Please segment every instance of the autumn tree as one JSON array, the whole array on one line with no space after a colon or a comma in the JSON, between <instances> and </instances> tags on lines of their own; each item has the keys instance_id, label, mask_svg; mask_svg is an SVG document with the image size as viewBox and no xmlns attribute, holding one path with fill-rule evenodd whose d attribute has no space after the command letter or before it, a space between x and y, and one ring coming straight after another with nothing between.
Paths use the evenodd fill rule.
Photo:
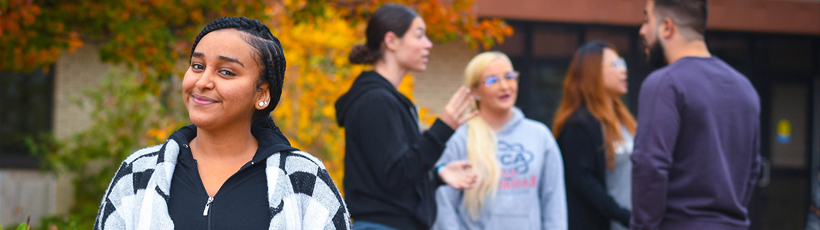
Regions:
<instances>
[{"instance_id":1,"label":"autumn tree","mask_svg":"<svg viewBox=\"0 0 820 230\"><path fill-rule=\"evenodd\" d=\"M43 157L46 168L53 171L62 170L79 175L75 185L77 201L71 219L84 229L91 225L103 193L120 161L136 149L163 142L173 131L188 123L179 94L179 82L186 68L192 40L205 24L220 16L244 16L257 19L268 25L282 43L288 64L282 99L272 116L294 146L322 158L336 183L341 183L343 175L344 133L335 123L333 102L348 89L354 79L366 66L350 64L346 57L354 45L364 43L366 21L372 13L387 1L337 0L148 0L118 1L0 0L0 70L26 71L50 65L64 52L70 52L85 44L97 44L103 61L127 66L131 71L110 73L99 87L85 92L86 105L93 108L92 116L96 122L90 129L65 140L55 140L49 137L32 138L29 146ZM398 0L393 2L407 5L416 9L426 22L429 36L439 42L461 41L475 48L480 46L486 49L512 34L512 29L499 19L478 19L473 12L473 0ZM399 89L412 99L412 77L407 77ZM86 166L90 161L104 166L91 171Z\"/></svg>"}]
</instances>

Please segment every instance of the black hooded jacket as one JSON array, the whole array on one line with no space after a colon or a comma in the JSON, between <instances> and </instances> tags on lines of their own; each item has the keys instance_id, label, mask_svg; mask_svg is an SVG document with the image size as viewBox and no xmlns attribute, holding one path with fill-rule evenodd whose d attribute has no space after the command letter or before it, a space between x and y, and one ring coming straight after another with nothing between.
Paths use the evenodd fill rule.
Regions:
<instances>
[{"instance_id":1,"label":"black hooded jacket","mask_svg":"<svg viewBox=\"0 0 820 230\"><path fill-rule=\"evenodd\" d=\"M339 98L335 105L338 125L345 128L346 144L344 187L346 200L353 220L377 223L401 229L430 229L436 217L435 189L443 183L436 172L434 165L441 155L447 141L455 131L437 118L429 130L421 132L415 105L403 95L386 79L374 71L365 71L357 78L348 92Z\"/></svg>"},{"instance_id":2,"label":"black hooded jacket","mask_svg":"<svg viewBox=\"0 0 820 230\"><path fill-rule=\"evenodd\" d=\"M267 196L268 184L265 172L267 158L275 153L285 151L299 151L291 146L289 142L278 129L271 129L254 126L251 130L258 143L258 149L251 161L247 162L240 170L227 179L213 198L213 203L209 206L210 215L203 215L204 208L209 198L200 177L196 161L193 157L190 148L185 144L180 149L176 169L173 175L168 203L169 214L174 222L176 229L268 229L272 214L269 210ZM195 125L188 125L173 133L170 138L180 143L188 143L197 136Z\"/></svg>"}]
</instances>

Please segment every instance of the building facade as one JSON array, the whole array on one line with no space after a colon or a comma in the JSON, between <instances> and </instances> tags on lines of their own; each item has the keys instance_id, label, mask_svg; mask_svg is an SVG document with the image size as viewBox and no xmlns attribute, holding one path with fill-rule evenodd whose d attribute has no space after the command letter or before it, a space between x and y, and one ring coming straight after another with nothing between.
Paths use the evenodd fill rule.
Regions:
<instances>
[{"instance_id":1,"label":"building facade","mask_svg":"<svg viewBox=\"0 0 820 230\"><path fill-rule=\"evenodd\" d=\"M810 170L820 168L820 43L820 0L711 0L706 40L712 54L724 60L750 79L761 97L762 154L764 158L764 172L750 206L752 229L803 229L813 192L811 183L818 181L817 172ZM590 40L603 40L614 44L625 59L629 70L629 92L624 99L631 111L636 112L637 97L642 81L653 69L647 65L638 31L643 17L644 0L518 0L514 1L476 0L475 6L478 16L504 18L515 30L514 35L492 49L504 52L512 59L515 69L521 73L517 106L529 117L551 126L554 113L560 100L563 78L573 54L580 45ZM99 61L96 47L86 46L71 54L64 54L48 73L0 78L0 86L16 84L23 92L1 91L0 108L21 110L0 112L2 134L23 130L33 131L51 131L58 137L65 137L91 126L88 111L71 102L84 87L99 80L111 67ZM36 173L37 163L29 158L2 153L16 150L8 148L0 150L0 226L24 222L29 215L35 220L44 214L65 213L71 202L70 180ZM418 105L440 112L454 91L462 84L463 71L468 61L479 52L456 40L446 44L435 44L429 57L428 71L415 75L415 98ZM38 114L46 116L29 125L14 121L22 120L14 114Z\"/></svg>"},{"instance_id":2,"label":"building facade","mask_svg":"<svg viewBox=\"0 0 820 230\"><path fill-rule=\"evenodd\" d=\"M762 110L761 114L763 173L750 205L751 229L803 229L812 197L820 196L809 196L820 191L812 191L812 183L818 183L818 161L820 157L820 0L710 0L706 39L710 52L725 61L750 79L761 97ZM645 0L585 0L581 1L537 0L520 0L515 2L494 0L477 0L475 6L479 16L502 18L515 28L515 33L502 44L493 48L507 54L512 60L515 69L521 73L517 105L529 118L538 120L550 126L559 102L564 75L575 50L586 41L602 40L612 43L627 62L629 91L623 100L635 115L638 94L643 79L654 70L645 61L644 46L638 33L643 17ZM449 93L454 91L460 81L445 79L449 77L461 79L460 71L477 51L472 51L460 44L449 44L434 47L430 59L430 69L418 77L416 92L419 104L436 109L443 108ZM432 99L421 95L436 95ZM434 64L442 60L444 65Z\"/></svg>"}]
</instances>

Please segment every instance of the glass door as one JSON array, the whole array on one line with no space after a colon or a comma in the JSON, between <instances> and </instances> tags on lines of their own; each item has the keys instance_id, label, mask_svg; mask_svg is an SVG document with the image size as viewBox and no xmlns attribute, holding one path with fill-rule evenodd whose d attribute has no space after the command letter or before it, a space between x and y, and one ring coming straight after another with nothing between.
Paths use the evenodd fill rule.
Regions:
<instances>
[{"instance_id":1,"label":"glass door","mask_svg":"<svg viewBox=\"0 0 820 230\"><path fill-rule=\"evenodd\" d=\"M764 113L768 113L768 119L762 119L762 125L767 126L769 131L760 138L767 143L768 151L762 151L762 175L757 188L750 204L750 216L752 223L751 229L803 229L805 225L806 212L808 207L809 175L810 162L809 157L811 125L810 113L811 109L811 82L804 83L790 81L786 82L780 81L771 85L768 91L768 95L761 95L762 100L769 100L768 106L763 107Z\"/></svg>"}]
</instances>

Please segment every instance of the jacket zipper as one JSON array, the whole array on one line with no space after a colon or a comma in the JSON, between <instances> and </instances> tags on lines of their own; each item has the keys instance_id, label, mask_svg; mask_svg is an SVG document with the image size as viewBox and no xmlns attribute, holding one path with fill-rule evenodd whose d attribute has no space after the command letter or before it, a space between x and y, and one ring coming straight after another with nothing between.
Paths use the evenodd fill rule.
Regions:
<instances>
[{"instance_id":1,"label":"jacket zipper","mask_svg":"<svg viewBox=\"0 0 820 230\"><path fill-rule=\"evenodd\" d=\"M203 212L203 216L207 216L207 229L211 229L211 216L209 215L210 213L210 207L214 199L213 197L209 197L206 204Z\"/></svg>"},{"instance_id":2,"label":"jacket zipper","mask_svg":"<svg viewBox=\"0 0 820 230\"><path fill-rule=\"evenodd\" d=\"M203 212L203 216L207 216L207 229L210 230L211 228L211 222L210 207L214 199L214 197L209 196L204 209ZM199 163L195 160L194 159L194 164L198 167L197 163ZM226 182L232 178L233 178L233 175L226 180ZM204 187L204 183L202 187L204 192L205 191ZM241 172L244 169L240 169ZM253 164L253 161L250 162ZM235 172L234 175L236 174Z\"/></svg>"},{"instance_id":3,"label":"jacket zipper","mask_svg":"<svg viewBox=\"0 0 820 230\"><path fill-rule=\"evenodd\" d=\"M208 216L210 208L210 206L214 199L213 197L209 197L206 204L204 209L203 216Z\"/></svg>"}]
</instances>

